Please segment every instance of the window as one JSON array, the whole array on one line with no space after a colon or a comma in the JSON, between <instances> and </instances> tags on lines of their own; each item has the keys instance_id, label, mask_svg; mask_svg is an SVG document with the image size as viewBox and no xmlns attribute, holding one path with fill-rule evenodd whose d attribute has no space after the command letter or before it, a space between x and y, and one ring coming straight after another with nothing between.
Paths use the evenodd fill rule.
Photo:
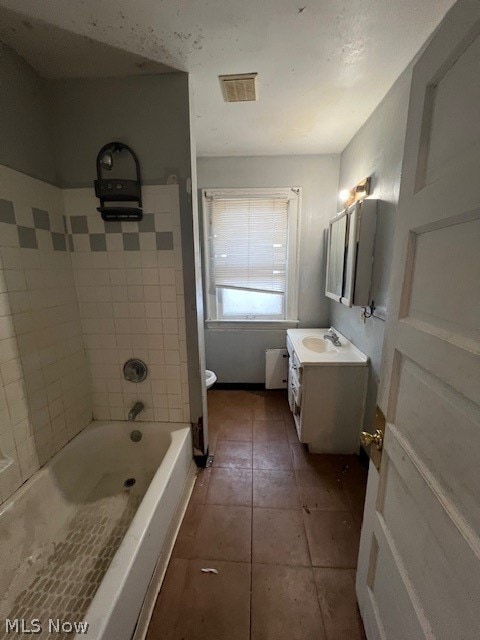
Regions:
<instances>
[{"instance_id":1,"label":"window","mask_svg":"<svg viewBox=\"0 0 480 640\"><path fill-rule=\"evenodd\" d=\"M206 190L204 194L205 263L206 273L208 319L214 321L296 321L297 307L296 265L297 257L297 228L301 191L297 188L272 189Z\"/></svg>"}]
</instances>

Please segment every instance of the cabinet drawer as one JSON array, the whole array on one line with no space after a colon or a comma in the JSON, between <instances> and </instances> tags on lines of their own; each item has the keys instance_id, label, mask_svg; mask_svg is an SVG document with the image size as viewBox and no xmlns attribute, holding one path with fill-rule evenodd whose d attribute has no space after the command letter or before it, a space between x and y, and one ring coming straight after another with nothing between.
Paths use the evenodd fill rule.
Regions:
<instances>
[{"instance_id":1,"label":"cabinet drawer","mask_svg":"<svg viewBox=\"0 0 480 640\"><path fill-rule=\"evenodd\" d=\"M288 380L289 392L292 396L297 405L301 405L302 387L300 383L295 370L291 368L289 370L289 376Z\"/></svg>"},{"instance_id":2,"label":"cabinet drawer","mask_svg":"<svg viewBox=\"0 0 480 640\"><path fill-rule=\"evenodd\" d=\"M303 372L303 368L300 364L297 358L295 353L293 353L293 355L289 360L289 366L298 382L300 385L302 382Z\"/></svg>"},{"instance_id":3,"label":"cabinet drawer","mask_svg":"<svg viewBox=\"0 0 480 640\"><path fill-rule=\"evenodd\" d=\"M288 335L287 334L286 340L286 344L288 353L290 358L292 358L294 352L293 345Z\"/></svg>"}]
</instances>

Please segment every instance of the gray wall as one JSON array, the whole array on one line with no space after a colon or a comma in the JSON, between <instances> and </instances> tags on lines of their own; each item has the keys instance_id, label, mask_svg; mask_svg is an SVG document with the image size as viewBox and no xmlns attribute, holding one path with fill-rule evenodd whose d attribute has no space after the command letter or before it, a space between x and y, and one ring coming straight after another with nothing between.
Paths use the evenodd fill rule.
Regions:
<instances>
[{"instance_id":1,"label":"gray wall","mask_svg":"<svg viewBox=\"0 0 480 640\"><path fill-rule=\"evenodd\" d=\"M49 82L52 105L54 144L59 185L66 188L90 186L96 175L95 159L98 151L105 143L116 140L130 144L140 158L143 184L164 184L169 174L176 174L185 181L191 174L189 134L189 103L188 74L179 72L170 74L133 76L121 78L75 79L54 80Z\"/></svg>"},{"instance_id":2,"label":"gray wall","mask_svg":"<svg viewBox=\"0 0 480 640\"><path fill-rule=\"evenodd\" d=\"M380 105L347 146L341 155L339 189L350 188L366 176L372 176L372 197L379 199L372 285L372 297L379 310L379 315L383 315L388 302L388 293L394 229L401 174L412 69L411 64L395 83ZM385 321L374 316L363 323L360 307L349 308L334 301L330 301L330 323L369 356L371 360L365 419L365 426L370 428L373 424L380 371Z\"/></svg>"},{"instance_id":3,"label":"gray wall","mask_svg":"<svg viewBox=\"0 0 480 640\"><path fill-rule=\"evenodd\" d=\"M129 144L139 157L143 184L165 184L168 176L175 173L179 185L183 267L190 398L193 421L197 420L202 413L201 394L201 370L196 317L195 256L195 236L192 188L192 153L189 75L182 72L164 74L142 75L119 78L93 79L89 78L54 80L50 82L55 152L59 184L64 188L92 186L96 175L96 156L101 147L114 139Z\"/></svg>"},{"instance_id":4,"label":"gray wall","mask_svg":"<svg viewBox=\"0 0 480 640\"><path fill-rule=\"evenodd\" d=\"M327 299L324 295L324 231L329 219L335 214L339 161L338 156L282 156L197 158L198 188L224 188L302 186L303 192L300 231L300 243L299 314L300 326L312 327L327 326L329 321L329 307ZM265 382L265 349L285 347L285 330L243 330L206 328L206 345L207 367L215 371L221 382L239 382L246 383Z\"/></svg>"},{"instance_id":5,"label":"gray wall","mask_svg":"<svg viewBox=\"0 0 480 640\"><path fill-rule=\"evenodd\" d=\"M56 177L49 126L48 85L25 60L0 41L0 164L50 183L56 183Z\"/></svg>"}]
</instances>

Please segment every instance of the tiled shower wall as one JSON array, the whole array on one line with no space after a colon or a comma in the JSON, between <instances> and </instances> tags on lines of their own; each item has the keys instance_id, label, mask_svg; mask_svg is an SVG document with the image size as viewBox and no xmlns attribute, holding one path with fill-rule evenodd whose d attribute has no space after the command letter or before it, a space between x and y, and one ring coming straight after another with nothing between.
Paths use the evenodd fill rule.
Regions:
<instances>
[{"instance_id":1,"label":"tiled shower wall","mask_svg":"<svg viewBox=\"0 0 480 640\"><path fill-rule=\"evenodd\" d=\"M78 299L86 350L92 377L94 419L101 420L124 420L137 399L144 403L145 409L137 419L144 420L183 422L190 420L188 399L187 366L179 199L178 186L144 186L142 190L144 218L141 222L103 222L96 209L98 202L92 188L63 190ZM140 358L148 365L149 375L145 381L137 384L124 380L122 368L125 362L132 357Z\"/></svg>"},{"instance_id":2,"label":"tiled shower wall","mask_svg":"<svg viewBox=\"0 0 480 640\"><path fill-rule=\"evenodd\" d=\"M62 190L0 165L0 448L0 501L4 500L85 426L90 422L92 416L89 373L82 341L82 334L65 222Z\"/></svg>"},{"instance_id":3,"label":"tiled shower wall","mask_svg":"<svg viewBox=\"0 0 480 640\"><path fill-rule=\"evenodd\" d=\"M92 415L96 419L125 419L131 406L140 399L146 406L139 420L189 422L188 388L179 203L177 185L143 187L145 216L140 223L104 223L96 210L97 202L92 189L61 189L0 166L0 503L4 500L91 421ZM147 364L150 374L145 382L136 384L124 380L122 370L124 362L132 357L142 358Z\"/></svg>"}]
</instances>

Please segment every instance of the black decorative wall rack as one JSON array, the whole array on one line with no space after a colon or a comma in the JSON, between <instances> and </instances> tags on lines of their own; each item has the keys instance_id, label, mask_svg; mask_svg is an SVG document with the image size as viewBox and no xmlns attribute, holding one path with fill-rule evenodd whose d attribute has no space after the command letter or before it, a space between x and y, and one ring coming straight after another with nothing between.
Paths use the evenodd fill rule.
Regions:
<instances>
[{"instance_id":1,"label":"black decorative wall rack","mask_svg":"<svg viewBox=\"0 0 480 640\"><path fill-rule=\"evenodd\" d=\"M100 201L100 205L97 209L101 214L104 221L140 221L143 216L142 205L140 165L137 155L128 145L120 142L110 142L102 147L98 153L96 162L97 178L94 182L96 195ZM129 153L135 162L136 179L105 178L103 172L112 169L114 162L114 154L124 152ZM139 206L121 206L121 202L136 202ZM107 207L106 203L115 203Z\"/></svg>"}]
</instances>

